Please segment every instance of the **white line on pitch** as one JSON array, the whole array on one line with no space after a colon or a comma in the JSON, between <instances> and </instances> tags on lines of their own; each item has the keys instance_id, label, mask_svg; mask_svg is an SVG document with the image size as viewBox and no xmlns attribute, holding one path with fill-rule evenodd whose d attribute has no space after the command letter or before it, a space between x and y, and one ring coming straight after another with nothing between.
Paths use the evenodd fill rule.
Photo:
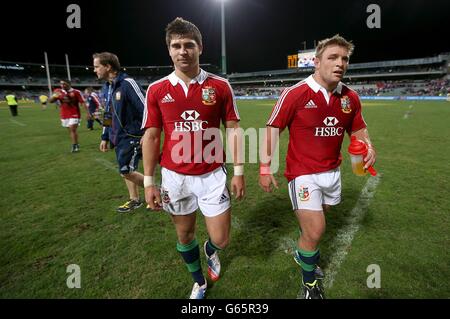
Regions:
<instances>
[{"instance_id":1,"label":"white line on pitch","mask_svg":"<svg viewBox=\"0 0 450 319\"><path fill-rule=\"evenodd\" d=\"M409 117L412 113L412 111L411 111L413 107L413 105L409 105L409 110L407 111L406 112L403 117L403 119L405 119L409 118Z\"/></svg>"},{"instance_id":2,"label":"white line on pitch","mask_svg":"<svg viewBox=\"0 0 450 319\"><path fill-rule=\"evenodd\" d=\"M343 261L344 261L351 245L353 238L358 231L362 220L369 206L370 201L374 195L381 177L379 173L377 176L369 178L362 191L355 206L352 210L349 217L346 220L346 226L339 230L333 243L330 250L335 252L331 257L328 265L325 270L324 287L328 289L332 287L335 278Z\"/></svg>"},{"instance_id":3,"label":"white line on pitch","mask_svg":"<svg viewBox=\"0 0 450 319\"><path fill-rule=\"evenodd\" d=\"M109 169L117 171L117 167L113 164L107 160L99 158L96 158L95 161L99 162L101 165Z\"/></svg>"},{"instance_id":4,"label":"white line on pitch","mask_svg":"<svg viewBox=\"0 0 450 319\"><path fill-rule=\"evenodd\" d=\"M240 230L242 229L242 224L240 220L234 215L232 215L231 221L231 225L233 229Z\"/></svg>"},{"instance_id":5,"label":"white line on pitch","mask_svg":"<svg viewBox=\"0 0 450 319\"><path fill-rule=\"evenodd\" d=\"M25 124L13 119L10 119L11 122L18 125L22 126L26 126L26 124Z\"/></svg>"}]
</instances>

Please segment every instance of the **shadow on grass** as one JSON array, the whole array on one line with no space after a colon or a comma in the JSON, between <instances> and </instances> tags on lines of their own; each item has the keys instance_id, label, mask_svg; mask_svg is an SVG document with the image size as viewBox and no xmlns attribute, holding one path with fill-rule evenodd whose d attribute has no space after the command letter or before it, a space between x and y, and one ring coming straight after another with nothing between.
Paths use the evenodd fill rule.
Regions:
<instances>
[{"instance_id":1,"label":"shadow on grass","mask_svg":"<svg viewBox=\"0 0 450 319\"><path fill-rule=\"evenodd\" d=\"M249 205L233 205L233 218L238 218L238 227L233 227L230 247L224 253L224 258L221 258L222 266L222 272L226 275L227 268L232 264L234 259L238 259L242 257L249 258L262 263L258 266L273 267L273 264L262 264L275 254L291 253L298 240L298 227L297 220L293 211L287 190L282 190L275 193L261 195ZM341 204L330 209L326 216L327 228L320 245L321 255L320 266L326 270L333 252L332 244L340 229L346 226L346 221L357 201L361 190L356 188L345 189L342 195L343 200ZM282 275L277 272L267 270L273 277L264 279L270 281L270 291L264 291L265 295L278 296L279 288L288 289L283 281L300 279L298 266L289 255L285 261L290 263L283 271L286 275ZM280 244L284 239L287 245L293 245L288 249L282 249Z\"/></svg>"}]
</instances>

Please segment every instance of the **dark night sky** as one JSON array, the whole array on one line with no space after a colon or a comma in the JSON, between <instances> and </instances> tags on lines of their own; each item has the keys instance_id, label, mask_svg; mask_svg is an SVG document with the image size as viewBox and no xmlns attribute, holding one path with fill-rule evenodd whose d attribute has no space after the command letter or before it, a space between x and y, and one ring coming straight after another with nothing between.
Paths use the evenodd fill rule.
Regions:
<instances>
[{"instance_id":1,"label":"dark night sky","mask_svg":"<svg viewBox=\"0 0 450 319\"><path fill-rule=\"evenodd\" d=\"M312 49L313 41L339 33L356 44L356 50L351 62L362 62L431 56L444 52L450 52L450 0L386 0L382 1L368 0L341 1L249 0L226 0L226 27L228 72L239 72L269 70L286 68L286 56L303 48L303 41L307 40L307 47ZM164 28L173 18L180 16L193 22L200 28L204 39L204 51L200 62L220 65L221 40L220 35L220 4L217 0L105 1L55 0L29 3L18 1L2 2L1 40L0 60L43 63L43 51L48 51L50 63L64 63L64 53L68 53L72 64L90 65L92 52L111 51L118 55L123 65L170 65L164 39ZM66 25L67 14L66 9L71 2L81 6L81 29L68 29ZM365 23L369 14L365 10L371 2L381 6L381 29L369 29Z\"/></svg>"}]
</instances>

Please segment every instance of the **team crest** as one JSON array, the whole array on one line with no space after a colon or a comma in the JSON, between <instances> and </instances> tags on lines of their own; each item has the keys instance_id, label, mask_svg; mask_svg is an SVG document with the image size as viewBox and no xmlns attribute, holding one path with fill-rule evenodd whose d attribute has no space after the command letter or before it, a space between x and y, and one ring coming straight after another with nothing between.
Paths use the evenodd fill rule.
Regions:
<instances>
[{"instance_id":1,"label":"team crest","mask_svg":"<svg viewBox=\"0 0 450 319\"><path fill-rule=\"evenodd\" d=\"M118 102L121 98L121 93L119 90L117 93L116 91L115 98Z\"/></svg>"},{"instance_id":2,"label":"team crest","mask_svg":"<svg viewBox=\"0 0 450 319\"><path fill-rule=\"evenodd\" d=\"M350 100L348 96L343 96L341 99L341 108L342 112L346 113L350 113L352 111L350 103Z\"/></svg>"},{"instance_id":3,"label":"team crest","mask_svg":"<svg viewBox=\"0 0 450 319\"><path fill-rule=\"evenodd\" d=\"M307 201L309 200L310 194L307 187L300 186L298 195L301 201Z\"/></svg>"},{"instance_id":4,"label":"team crest","mask_svg":"<svg viewBox=\"0 0 450 319\"><path fill-rule=\"evenodd\" d=\"M168 190L162 189L161 196L162 194L162 202L166 204L169 204L170 202L170 198L168 194Z\"/></svg>"},{"instance_id":5,"label":"team crest","mask_svg":"<svg viewBox=\"0 0 450 319\"><path fill-rule=\"evenodd\" d=\"M211 87L204 87L206 88L202 88L202 103L206 105L214 105L216 102L216 96L215 89Z\"/></svg>"}]
</instances>

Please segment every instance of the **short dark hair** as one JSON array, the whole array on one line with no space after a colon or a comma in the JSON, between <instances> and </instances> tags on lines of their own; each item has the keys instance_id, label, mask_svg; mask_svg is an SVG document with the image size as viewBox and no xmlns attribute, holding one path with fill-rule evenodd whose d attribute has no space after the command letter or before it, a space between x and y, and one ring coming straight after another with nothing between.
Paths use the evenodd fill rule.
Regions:
<instances>
[{"instance_id":1,"label":"short dark hair","mask_svg":"<svg viewBox=\"0 0 450 319\"><path fill-rule=\"evenodd\" d=\"M198 45L202 46L202 36L199 30L196 25L180 17L178 17L168 24L165 30L166 32L166 43L169 48L173 36L177 35L183 37L192 38Z\"/></svg>"},{"instance_id":2,"label":"short dark hair","mask_svg":"<svg viewBox=\"0 0 450 319\"><path fill-rule=\"evenodd\" d=\"M100 53L94 53L93 55L93 59L99 59L100 64L104 65L105 66L109 64L111 67L113 71L119 72L120 70L120 63L118 58L115 54L108 52L102 52Z\"/></svg>"},{"instance_id":3,"label":"short dark hair","mask_svg":"<svg viewBox=\"0 0 450 319\"><path fill-rule=\"evenodd\" d=\"M71 85L71 81L67 79L60 79L60 82L64 82L70 85Z\"/></svg>"}]
</instances>

